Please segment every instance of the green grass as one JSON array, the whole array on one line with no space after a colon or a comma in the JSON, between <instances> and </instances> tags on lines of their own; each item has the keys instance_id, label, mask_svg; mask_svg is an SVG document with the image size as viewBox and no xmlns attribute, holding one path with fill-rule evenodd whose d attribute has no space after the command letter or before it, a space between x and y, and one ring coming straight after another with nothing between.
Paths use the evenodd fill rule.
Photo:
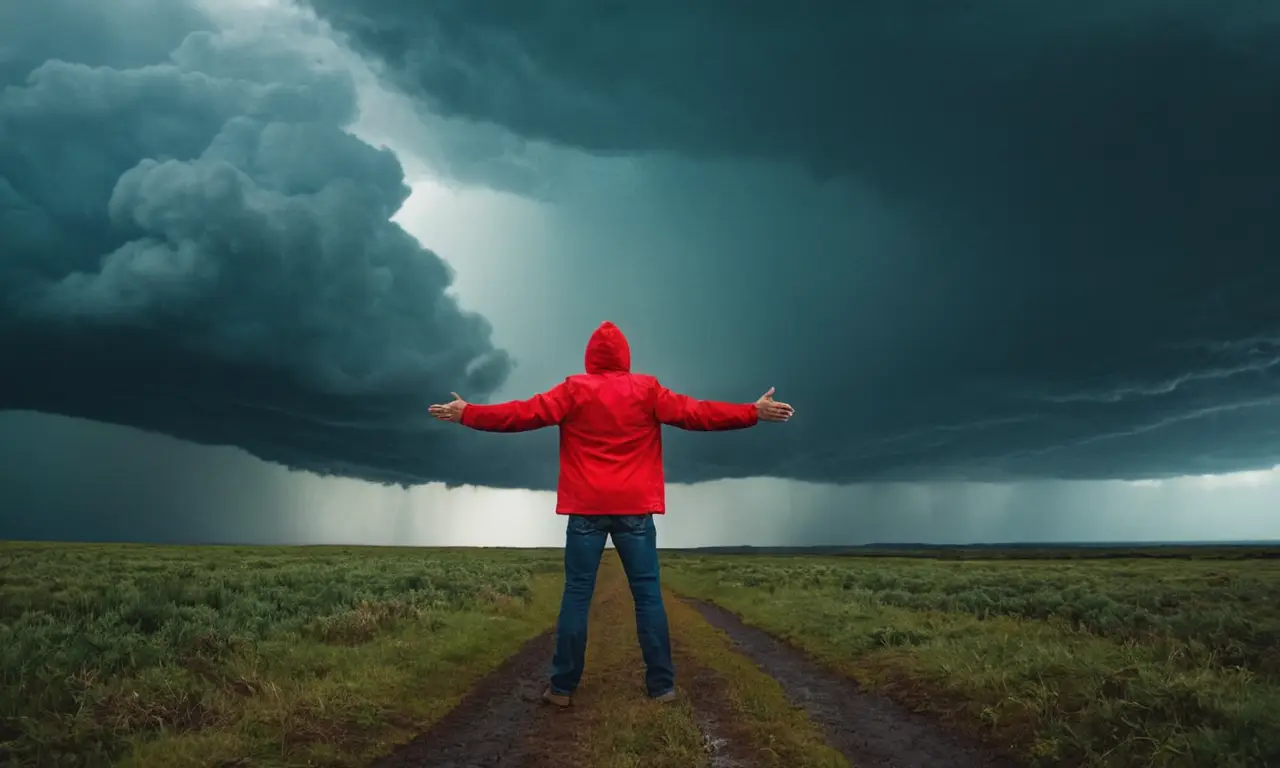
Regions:
<instances>
[{"instance_id":1,"label":"green grass","mask_svg":"<svg viewBox=\"0 0 1280 768\"><path fill-rule=\"evenodd\" d=\"M677 641L678 668L682 686L690 683L690 668L704 667L712 670L723 689L727 721L720 724L729 731L720 735L739 742L750 750L750 764L763 767L848 768L849 763L839 752L827 745L821 729L809 719L804 710L791 705L780 683L730 646L726 634L712 626L690 606L679 600L667 600L667 606L672 632Z\"/></svg>"},{"instance_id":2,"label":"green grass","mask_svg":"<svg viewBox=\"0 0 1280 768\"><path fill-rule=\"evenodd\" d=\"M449 709L472 682L553 621L560 557L555 551L456 551L368 548L183 547L0 543L0 765L61 764L208 765L250 758L255 765L355 765L414 734Z\"/></svg>"},{"instance_id":3,"label":"green grass","mask_svg":"<svg viewBox=\"0 0 1280 768\"><path fill-rule=\"evenodd\" d=\"M684 593L711 600L806 649L836 669L1015 750L1043 765L1280 765L1280 563L1273 561L1157 560L1001 561L668 555L664 563L666 581Z\"/></svg>"},{"instance_id":4,"label":"green grass","mask_svg":"<svg viewBox=\"0 0 1280 768\"><path fill-rule=\"evenodd\" d=\"M357 765L391 749L442 716L478 678L553 621L559 589L560 552L360 548L179 547L0 543L0 765ZM681 592L713 600L802 647L832 667L1045 765L1280 765L1280 561L1273 559L964 559L713 556L666 553L664 578ZM774 685L751 675L742 658L706 641L697 622L681 628L686 649L722 677L745 743L762 742L786 714ZM634 724L604 729L635 740L597 740L599 764L642 762L657 743L672 756L695 748L688 706L649 711L637 697ZM770 747L810 759L826 748L816 739ZM617 618L617 651L630 653L630 622ZM631 710L620 704L597 716L620 719Z\"/></svg>"}]
</instances>

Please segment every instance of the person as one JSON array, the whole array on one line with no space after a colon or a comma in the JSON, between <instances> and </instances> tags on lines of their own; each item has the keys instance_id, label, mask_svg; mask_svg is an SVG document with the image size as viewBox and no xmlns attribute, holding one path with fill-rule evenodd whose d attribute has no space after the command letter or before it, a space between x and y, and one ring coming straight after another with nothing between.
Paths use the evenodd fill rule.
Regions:
<instances>
[{"instance_id":1,"label":"person","mask_svg":"<svg viewBox=\"0 0 1280 768\"><path fill-rule=\"evenodd\" d=\"M438 419L489 432L518 432L558 425L560 433L556 513L568 516L564 552L564 584L549 682L541 697L546 703L569 707L584 670L589 610L606 538L612 537L634 599L637 636L646 668L645 683L648 696L663 702L676 699L675 678L666 612L662 596L653 515L665 514L665 486L662 453L661 424L699 432L749 428L760 422L787 422L795 412L790 405L773 400L773 387L753 403L738 404L694 399L667 389L653 376L631 372L631 346L617 326L606 320L593 332L585 349L585 374L571 375L551 389L529 399L489 405L469 404L454 392L452 402L430 406L429 412Z\"/></svg>"}]
</instances>

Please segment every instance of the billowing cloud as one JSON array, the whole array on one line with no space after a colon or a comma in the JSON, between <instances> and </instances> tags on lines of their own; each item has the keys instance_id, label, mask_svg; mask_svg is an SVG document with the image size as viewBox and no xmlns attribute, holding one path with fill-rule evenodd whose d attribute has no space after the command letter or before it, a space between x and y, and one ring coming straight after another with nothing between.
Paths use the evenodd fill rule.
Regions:
<instances>
[{"instance_id":1,"label":"billowing cloud","mask_svg":"<svg viewBox=\"0 0 1280 768\"><path fill-rule=\"evenodd\" d=\"M673 439L673 477L689 480L762 474L814 480L1054 477L1146 477L1270 467L1279 461L1280 265L1280 17L1266 4L1105 0L1053 4L920 2L502 3L309 0L309 4L385 67L388 78L435 113L506 131L537 149L550 145L603 158L634 157L647 168L641 188L597 180L556 202L561 215L583 218L636 225L634 206L661 213L648 229L616 227L595 258L612 266L572 262L574 301L609 292L624 271L628 293L648 296L668 344L715 373L689 373L706 392L741 397L742 383L778 384L801 411L785 432L759 431L730 441ZM636 262L618 266L637 240L646 243ZM697 245L682 248L664 237L673 230Z\"/></svg>"},{"instance_id":2,"label":"billowing cloud","mask_svg":"<svg viewBox=\"0 0 1280 768\"><path fill-rule=\"evenodd\" d=\"M1271 467L1280 462L1277 369L1280 365L1280 214L1280 28L1272 11L1202 0L1021 3L503 3L309 0L419 108L397 129L437 172L538 198L548 242L511 239L502 258L539 278L498 302L514 308L500 320L530 346L512 348L532 387L575 371L590 327L612 318L632 336L639 364L697 396L743 400L774 384L800 411L791 425L731 435L671 435L669 477L680 482L766 475L813 481L1153 477ZM498 391L512 366L483 317L458 308L448 266L389 220L409 194L398 159L343 130L371 115L348 71L304 19L232 33L178 1L122 0L101 13L61 0L0 17L0 344L22 373L0 379L0 405L138 426L197 442L232 445L288 466L376 480L546 488L554 479L554 434L489 436L442 430L425 418L425 404L455 389L480 400Z\"/></svg>"},{"instance_id":3,"label":"billowing cloud","mask_svg":"<svg viewBox=\"0 0 1280 768\"><path fill-rule=\"evenodd\" d=\"M457 433L440 430L427 417L424 406L439 392L460 388L484 397L502 382L510 366L506 353L492 346L488 321L461 309L449 293L452 269L390 220L410 192L395 154L368 145L344 130L359 114L352 75L298 42L291 27L264 26L250 34L222 31L191 7L172 0L128 0L105 10L75 2L43 2L0 14L0 43L5 51L0 116L0 342L8 364L0 385L0 407L57 413L135 426L196 442L231 445L288 466L390 482L483 481L472 463L449 462Z\"/></svg>"}]
</instances>

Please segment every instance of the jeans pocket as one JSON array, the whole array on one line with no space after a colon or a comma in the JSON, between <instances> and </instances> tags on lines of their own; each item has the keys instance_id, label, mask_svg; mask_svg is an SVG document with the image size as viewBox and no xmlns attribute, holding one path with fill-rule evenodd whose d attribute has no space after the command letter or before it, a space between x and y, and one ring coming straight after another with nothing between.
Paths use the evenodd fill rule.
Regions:
<instances>
[{"instance_id":1,"label":"jeans pocket","mask_svg":"<svg viewBox=\"0 0 1280 768\"><path fill-rule=\"evenodd\" d=\"M640 536L647 533L652 522L652 516L648 514L642 514L638 515L620 515L615 518L615 529L628 534Z\"/></svg>"},{"instance_id":2,"label":"jeans pocket","mask_svg":"<svg viewBox=\"0 0 1280 768\"><path fill-rule=\"evenodd\" d=\"M567 524L567 530L569 534L580 535L588 535L600 532L602 529L602 520L598 519L602 516L590 515L571 515Z\"/></svg>"}]
</instances>

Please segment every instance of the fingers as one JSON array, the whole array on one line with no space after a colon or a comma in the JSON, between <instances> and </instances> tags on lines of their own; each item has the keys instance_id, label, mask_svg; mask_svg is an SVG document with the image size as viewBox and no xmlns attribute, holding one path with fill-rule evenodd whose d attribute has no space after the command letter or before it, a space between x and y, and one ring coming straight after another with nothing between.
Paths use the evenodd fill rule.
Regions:
<instances>
[{"instance_id":1,"label":"fingers","mask_svg":"<svg viewBox=\"0 0 1280 768\"><path fill-rule=\"evenodd\" d=\"M449 405L442 405L438 404L429 406L428 410L430 415L440 420L449 421L456 421L460 419L460 411Z\"/></svg>"},{"instance_id":2,"label":"fingers","mask_svg":"<svg viewBox=\"0 0 1280 768\"><path fill-rule=\"evenodd\" d=\"M787 421L794 414L794 410L791 405L785 403L772 402L762 405L761 412L762 417L769 421Z\"/></svg>"}]
</instances>

